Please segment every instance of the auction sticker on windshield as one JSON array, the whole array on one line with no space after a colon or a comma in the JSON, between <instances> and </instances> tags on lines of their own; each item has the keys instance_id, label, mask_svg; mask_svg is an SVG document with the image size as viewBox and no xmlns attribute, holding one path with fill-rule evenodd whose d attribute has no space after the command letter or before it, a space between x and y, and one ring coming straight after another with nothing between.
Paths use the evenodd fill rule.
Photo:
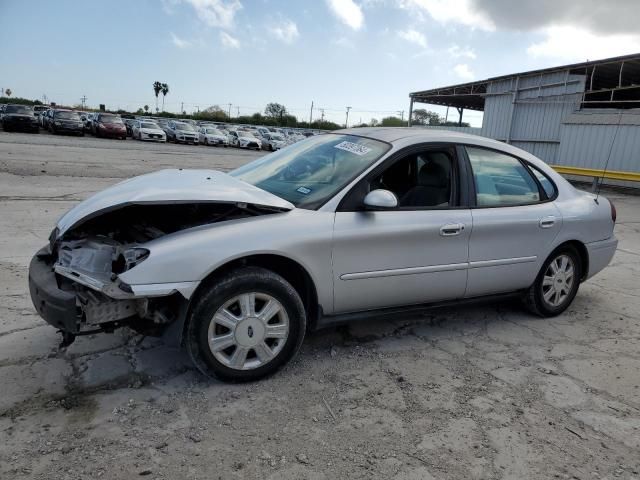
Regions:
<instances>
[{"instance_id":1,"label":"auction sticker on windshield","mask_svg":"<svg viewBox=\"0 0 640 480\"><path fill-rule=\"evenodd\" d=\"M360 156L362 156L370 152L371 148L361 145L346 141L344 141L334 146L336 148L350 152Z\"/></svg>"}]
</instances>

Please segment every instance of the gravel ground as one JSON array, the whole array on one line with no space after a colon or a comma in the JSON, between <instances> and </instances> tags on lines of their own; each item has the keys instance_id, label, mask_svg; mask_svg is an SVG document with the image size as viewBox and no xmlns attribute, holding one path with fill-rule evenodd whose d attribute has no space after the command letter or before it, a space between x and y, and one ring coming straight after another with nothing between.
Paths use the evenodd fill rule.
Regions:
<instances>
[{"instance_id":1,"label":"gravel ground","mask_svg":"<svg viewBox=\"0 0 640 480\"><path fill-rule=\"evenodd\" d=\"M149 144L138 142L0 132L0 385L0 479L128 479L140 476L155 479L267 478L274 479L541 479L640 478L640 220L640 197L608 192L618 208L619 250L610 267L583 286L570 310L555 319L532 318L514 302L435 310L423 316L347 326L309 335L297 359L273 378L253 384L227 385L208 381L193 370L183 352L123 330L114 334L80 338L64 352L57 351L59 336L36 315L28 298L27 265L33 253L44 244L58 216L88 195L126 177L168 167L231 169L261 155L232 149Z\"/></svg>"}]
</instances>

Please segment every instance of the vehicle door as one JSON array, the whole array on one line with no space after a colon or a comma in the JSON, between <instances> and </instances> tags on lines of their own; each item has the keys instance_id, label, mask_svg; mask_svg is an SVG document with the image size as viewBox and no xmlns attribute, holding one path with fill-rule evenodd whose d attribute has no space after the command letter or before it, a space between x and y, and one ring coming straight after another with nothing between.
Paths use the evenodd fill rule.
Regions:
<instances>
[{"instance_id":1,"label":"vehicle door","mask_svg":"<svg viewBox=\"0 0 640 480\"><path fill-rule=\"evenodd\" d=\"M551 180L547 179L553 187L545 189L537 176L543 174L525 161L503 152L474 146L466 146L465 150L468 164L473 176L472 210L473 226L469 243L469 270L466 297L507 292L529 287L537 275L540 262L549 251L549 247L561 229L562 217L554 203L555 189Z\"/></svg>"},{"instance_id":2,"label":"vehicle door","mask_svg":"<svg viewBox=\"0 0 640 480\"><path fill-rule=\"evenodd\" d=\"M466 285L469 234L471 230L471 214L463 194L466 190L461 160L454 146L425 144L395 155L386 161L355 186L338 207L335 218L333 247L334 313L341 313L404 305L420 304L463 297ZM363 208L363 198L369 191L383 189L392 192L398 200L397 208L372 210Z\"/></svg>"}]
</instances>

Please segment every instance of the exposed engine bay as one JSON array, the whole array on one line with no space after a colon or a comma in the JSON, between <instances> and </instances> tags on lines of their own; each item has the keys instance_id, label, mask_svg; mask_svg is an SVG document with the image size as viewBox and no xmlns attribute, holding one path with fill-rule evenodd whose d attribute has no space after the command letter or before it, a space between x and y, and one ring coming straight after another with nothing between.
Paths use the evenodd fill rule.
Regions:
<instances>
[{"instance_id":1,"label":"exposed engine bay","mask_svg":"<svg viewBox=\"0 0 640 480\"><path fill-rule=\"evenodd\" d=\"M164 327L173 322L183 309L179 308L181 303L186 303L186 299L176 291L164 296L140 298L136 296L130 286L120 280L119 275L137 266L149 256L149 250L143 247L147 242L179 231L210 224L272 213L277 211L245 204L213 203L175 203L171 204L142 204L128 205L91 217L70 229L59 239L54 229L49 245L51 256L47 259L56 275L58 288L75 294L77 313L77 324L65 334L65 343L70 343L76 335L107 331L126 325L147 334L159 334Z\"/></svg>"}]
</instances>

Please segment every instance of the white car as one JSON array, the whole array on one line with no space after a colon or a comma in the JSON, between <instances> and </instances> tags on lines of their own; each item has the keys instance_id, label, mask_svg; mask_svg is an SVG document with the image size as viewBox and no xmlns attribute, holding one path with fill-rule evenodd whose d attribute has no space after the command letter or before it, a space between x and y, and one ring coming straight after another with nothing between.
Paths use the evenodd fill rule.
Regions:
<instances>
[{"instance_id":1,"label":"white car","mask_svg":"<svg viewBox=\"0 0 640 480\"><path fill-rule=\"evenodd\" d=\"M241 131L233 130L229 132L230 145L242 148L253 148L259 150L262 148L262 144L261 140L257 138L250 132L246 131Z\"/></svg>"},{"instance_id":2,"label":"white car","mask_svg":"<svg viewBox=\"0 0 640 480\"><path fill-rule=\"evenodd\" d=\"M199 129L199 140L201 144L208 145L222 146L227 147L229 143L227 135L219 130L210 126L204 126Z\"/></svg>"},{"instance_id":3,"label":"white car","mask_svg":"<svg viewBox=\"0 0 640 480\"><path fill-rule=\"evenodd\" d=\"M135 121L132 126L132 137L139 140L152 141L166 142L166 135L164 131L155 123L150 121Z\"/></svg>"},{"instance_id":4,"label":"white car","mask_svg":"<svg viewBox=\"0 0 640 480\"><path fill-rule=\"evenodd\" d=\"M263 135L263 148L268 149L266 150L273 151L278 150L287 146L287 142L283 136L277 133L271 133Z\"/></svg>"}]
</instances>

